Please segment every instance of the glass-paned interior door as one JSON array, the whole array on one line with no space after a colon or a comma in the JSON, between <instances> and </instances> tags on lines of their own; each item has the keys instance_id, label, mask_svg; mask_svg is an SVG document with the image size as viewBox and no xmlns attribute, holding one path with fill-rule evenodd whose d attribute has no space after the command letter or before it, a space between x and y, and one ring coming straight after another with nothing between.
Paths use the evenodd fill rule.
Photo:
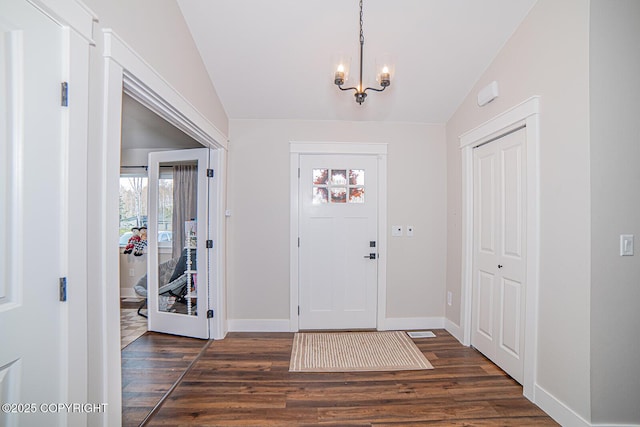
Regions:
<instances>
[{"instance_id":1,"label":"glass-paned interior door","mask_svg":"<svg viewBox=\"0 0 640 427\"><path fill-rule=\"evenodd\" d=\"M206 339L210 336L207 316L209 296L209 281L207 244L208 234L208 182L207 173L209 158L209 148L149 153L148 252L148 280L147 287L149 330L159 332Z\"/></svg>"}]
</instances>

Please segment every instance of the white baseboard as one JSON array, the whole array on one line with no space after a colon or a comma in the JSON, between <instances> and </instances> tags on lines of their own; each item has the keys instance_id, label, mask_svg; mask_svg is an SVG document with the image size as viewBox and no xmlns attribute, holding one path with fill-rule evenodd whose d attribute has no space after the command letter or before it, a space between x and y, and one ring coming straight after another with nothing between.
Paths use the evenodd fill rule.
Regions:
<instances>
[{"instance_id":1,"label":"white baseboard","mask_svg":"<svg viewBox=\"0 0 640 427\"><path fill-rule=\"evenodd\" d=\"M228 319L228 332L290 332L290 323L289 319Z\"/></svg>"},{"instance_id":2,"label":"white baseboard","mask_svg":"<svg viewBox=\"0 0 640 427\"><path fill-rule=\"evenodd\" d=\"M591 427L591 424L585 420L579 415L540 386L536 384L534 392L534 403L538 406L557 422L562 426L583 427Z\"/></svg>"},{"instance_id":3,"label":"white baseboard","mask_svg":"<svg viewBox=\"0 0 640 427\"><path fill-rule=\"evenodd\" d=\"M228 319L228 328L229 332L290 332L290 323L289 319ZM444 318L440 317L422 317L418 318L386 318L384 330L406 330L429 329L444 329Z\"/></svg>"},{"instance_id":4,"label":"white baseboard","mask_svg":"<svg viewBox=\"0 0 640 427\"><path fill-rule=\"evenodd\" d=\"M132 287L129 287L125 288L120 288L120 297L123 298L139 298L141 297L137 295Z\"/></svg>"},{"instance_id":5,"label":"white baseboard","mask_svg":"<svg viewBox=\"0 0 640 427\"><path fill-rule=\"evenodd\" d=\"M411 318L386 318L384 322L384 330L408 330L431 329L444 329L444 318L440 317L413 317Z\"/></svg>"},{"instance_id":6,"label":"white baseboard","mask_svg":"<svg viewBox=\"0 0 640 427\"><path fill-rule=\"evenodd\" d=\"M591 424L591 427L639 427L640 425L640 424L611 424L609 423L605 424L597 423L595 424Z\"/></svg>"},{"instance_id":7,"label":"white baseboard","mask_svg":"<svg viewBox=\"0 0 640 427\"><path fill-rule=\"evenodd\" d=\"M462 329L458 324L457 326L454 322L447 318L445 318L444 324L444 328L455 338L461 343L463 343L463 333Z\"/></svg>"},{"instance_id":8,"label":"white baseboard","mask_svg":"<svg viewBox=\"0 0 640 427\"><path fill-rule=\"evenodd\" d=\"M562 426L581 427L605 427L605 425L591 424L574 411L544 389L536 384L534 392L534 403L538 406L557 422ZM445 329L460 342L463 343L463 333L462 328L454 323L450 319L444 318ZM631 425L627 426L625 425L615 426L606 424L606 427L635 427Z\"/></svg>"}]
</instances>

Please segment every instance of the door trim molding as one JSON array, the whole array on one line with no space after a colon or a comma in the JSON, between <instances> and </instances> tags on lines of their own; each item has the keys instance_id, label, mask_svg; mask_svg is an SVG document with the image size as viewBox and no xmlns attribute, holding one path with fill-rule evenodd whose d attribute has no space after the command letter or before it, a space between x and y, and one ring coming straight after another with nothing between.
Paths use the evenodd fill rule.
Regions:
<instances>
[{"instance_id":1,"label":"door trim molding","mask_svg":"<svg viewBox=\"0 0 640 427\"><path fill-rule=\"evenodd\" d=\"M206 147L228 149L228 141L226 136L211 122L148 64L111 29L104 29L104 56L122 67L122 87L127 94Z\"/></svg>"},{"instance_id":2,"label":"door trim molding","mask_svg":"<svg viewBox=\"0 0 640 427\"><path fill-rule=\"evenodd\" d=\"M89 277L94 280L89 299L89 311L95 313L90 320L89 338L96 337L89 351L90 368L99 372L89 386L89 396L95 400L109 402L108 412L100 415L103 425L119 423L122 405L120 344L119 286L111 286L118 282L119 268L118 251L108 250L111 242L118 242L118 217L112 213L118 212L121 138L122 95L124 91L166 120L184 131L206 147L221 151L220 162L225 160L228 139L138 54L110 29L104 29L103 34L103 54L102 131L100 142L91 155L96 177L90 188L97 192L96 198L97 202L95 222L100 242L90 264L96 267ZM224 314L225 301L216 301L214 309L217 314L213 319L215 327L212 331L223 336L213 336L214 340L223 338L227 324L220 316ZM224 251L219 251L215 263L220 267L215 280L224 288ZM222 224L215 225L219 233L224 227L224 204L218 206L217 218ZM224 197L223 178L216 183L220 190L219 197ZM217 290L217 295L225 296L223 290Z\"/></svg>"},{"instance_id":3,"label":"door trim molding","mask_svg":"<svg viewBox=\"0 0 640 427\"><path fill-rule=\"evenodd\" d=\"M63 2L52 0L26 0L62 26L67 26L86 41L89 45L94 46L95 42L93 38L93 26L94 22L98 22L98 15L81 1L67 1Z\"/></svg>"},{"instance_id":4,"label":"door trim molding","mask_svg":"<svg viewBox=\"0 0 640 427\"><path fill-rule=\"evenodd\" d=\"M525 340L523 387L524 396L535 402L534 397L536 372L538 308L539 268L539 152L540 138L539 133L540 97L534 96L475 128L459 136L462 160L462 265L461 319L462 343L468 347L471 343L473 240L473 148L510 132L520 126L525 125L526 141L526 190L527 194L526 221L525 225L527 238L526 248L527 254L526 269Z\"/></svg>"},{"instance_id":5,"label":"door trim molding","mask_svg":"<svg viewBox=\"0 0 640 427\"><path fill-rule=\"evenodd\" d=\"M299 188L298 173L300 154L346 154L375 155L378 159L378 249L379 255L377 285L377 330L385 330L386 316L386 282L387 260L387 149L387 143L307 142L290 141L290 286L290 307L289 330L296 333L299 329L299 317L298 313L299 297L299 269L298 248L299 226Z\"/></svg>"}]
</instances>

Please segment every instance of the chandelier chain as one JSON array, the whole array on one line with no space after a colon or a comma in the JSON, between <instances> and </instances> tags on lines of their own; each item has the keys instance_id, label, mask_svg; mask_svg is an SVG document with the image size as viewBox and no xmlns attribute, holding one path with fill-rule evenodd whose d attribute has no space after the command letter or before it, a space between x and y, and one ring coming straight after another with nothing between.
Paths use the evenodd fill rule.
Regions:
<instances>
[{"instance_id":1,"label":"chandelier chain","mask_svg":"<svg viewBox=\"0 0 640 427\"><path fill-rule=\"evenodd\" d=\"M363 0L360 0L359 7L360 5L360 43L363 44L364 44L363 24Z\"/></svg>"}]
</instances>

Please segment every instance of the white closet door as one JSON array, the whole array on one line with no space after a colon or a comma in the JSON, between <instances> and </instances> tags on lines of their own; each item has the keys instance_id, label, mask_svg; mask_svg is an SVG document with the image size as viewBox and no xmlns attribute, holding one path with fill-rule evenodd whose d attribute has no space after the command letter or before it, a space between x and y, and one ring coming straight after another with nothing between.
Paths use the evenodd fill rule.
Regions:
<instances>
[{"instance_id":1,"label":"white closet door","mask_svg":"<svg viewBox=\"0 0 640 427\"><path fill-rule=\"evenodd\" d=\"M64 133L65 107L61 106L61 86L64 64L63 29L26 0L1 0L0 5L0 401L3 405L0 415L0 426L61 426L66 424L66 412L50 412L41 404L65 402L67 386L64 369L68 355L66 335L68 302L59 284L66 271L65 247L66 215L65 171L68 166ZM79 283L69 283L69 301L78 296L71 291Z\"/></svg>"},{"instance_id":2,"label":"white closet door","mask_svg":"<svg viewBox=\"0 0 640 427\"><path fill-rule=\"evenodd\" d=\"M493 361L515 379L521 383L523 375L526 259L525 212L525 132L521 129L475 149L474 154L474 243L472 345Z\"/></svg>"}]
</instances>

